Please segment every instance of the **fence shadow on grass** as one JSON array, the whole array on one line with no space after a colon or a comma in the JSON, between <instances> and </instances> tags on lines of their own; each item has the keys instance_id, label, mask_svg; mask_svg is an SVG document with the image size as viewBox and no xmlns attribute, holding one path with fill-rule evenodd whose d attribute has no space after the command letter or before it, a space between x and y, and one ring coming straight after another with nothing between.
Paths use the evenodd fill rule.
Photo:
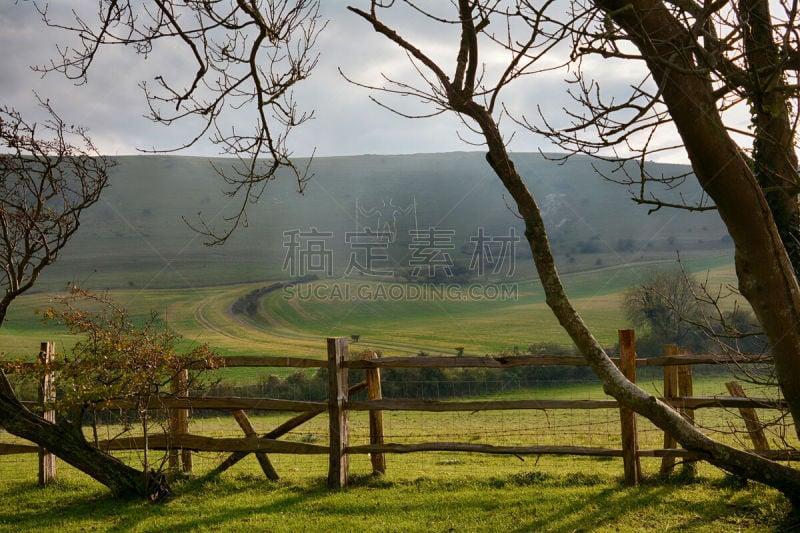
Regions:
<instances>
[{"instance_id":1,"label":"fence shadow on grass","mask_svg":"<svg viewBox=\"0 0 800 533\"><path fill-rule=\"evenodd\" d=\"M347 490L329 491L322 476L305 484L271 483L252 475L231 476L217 481L198 484L190 480L176 487L179 497L163 505L118 501L103 491L84 484L60 482L43 491L30 481L9 485L15 503L0 503L0 526L16 531L81 530L132 531L265 530L321 530L406 531L415 529L472 531L476 530L537 531L541 530L588 531L603 528L697 530L768 527L783 531L798 526L798 516L787 515L789 509L778 496L759 486L740 487L701 477L687 480L651 478L635 489L624 486L623 479L578 472L562 474L533 471L490 478L391 480L384 477L356 476Z\"/></svg>"}]
</instances>

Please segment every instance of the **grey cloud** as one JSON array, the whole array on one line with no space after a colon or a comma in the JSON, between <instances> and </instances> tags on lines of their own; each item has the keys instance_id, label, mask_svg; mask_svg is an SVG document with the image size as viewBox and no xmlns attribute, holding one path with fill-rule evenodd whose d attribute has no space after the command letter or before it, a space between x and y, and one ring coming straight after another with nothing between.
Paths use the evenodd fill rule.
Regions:
<instances>
[{"instance_id":1,"label":"grey cloud","mask_svg":"<svg viewBox=\"0 0 800 533\"><path fill-rule=\"evenodd\" d=\"M424 120L408 120L388 112L369 101L369 91L348 84L339 74L338 68L364 83L380 84L379 72L410 79L414 74L403 53L372 30L370 26L346 10L346 2L324 0L321 13L331 21L319 41L320 61L316 72L294 93L302 109L315 111L315 119L292 133L290 145L296 155L304 157L316 149L318 155L434 152L473 149L457 138L464 126L451 113ZM176 124L167 128L152 123L143 117L147 112L146 102L138 84L162 72L180 72L184 59L171 48L158 49L145 60L124 47L103 50L92 70L88 84L77 87L56 73L43 78L29 69L27 65L46 63L66 35L44 27L29 2L4 3L0 6L0 21L5 29L0 35L1 62L4 75L0 81L4 104L15 107L26 114L36 115L32 89L51 101L67 120L87 127L101 150L112 155L134 153L139 149L174 147L194 133L190 124ZM451 64L454 43L438 41L453 31L418 19L412 13L399 11L392 18L409 37ZM527 104L541 94L550 109L559 109L563 93L555 89L560 75L553 75L545 85L524 82L509 95L509 101ZM522 133L510 147L517 150L536 150L541 141ZM192 155L216 155L216 149L204 141L185 153ZM245 111L230 114L230 123L247 128L249 121ZM86 2L58 2L59 9L67 10L72 4L85 8ZM401 109L421 109L412 102L400 101ZM507 120L504 124L510 137L512 124Z\"/></svg>"}]
</instances>

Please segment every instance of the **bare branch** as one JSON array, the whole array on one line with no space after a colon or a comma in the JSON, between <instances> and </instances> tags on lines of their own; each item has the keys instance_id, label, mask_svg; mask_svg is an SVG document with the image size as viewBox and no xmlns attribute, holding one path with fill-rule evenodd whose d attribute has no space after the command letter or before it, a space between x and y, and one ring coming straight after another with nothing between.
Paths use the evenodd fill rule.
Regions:
<instances>
[{"instance_id":1,"label":"bare branch","mask_svg":"<svg viewBox=\"0 0 800 533\"><path fill-rule=\"evenodd\" d=\"M195 134L171 147L142 148L143 151L168 152L182 150L207 137L224 154L235 155L241 163L234 172L218 172L229 187L225 193L238 199L238 207L221 232L202 219L192 227L208 238L207 244L222 244L239 225L247 225L246 207L262 195L265 187L281 169L289 170L301 192L311 176L307 169L294 165L288 141L292 130L313 118L313 112L300 112L292 94L293 88L309 77L317 64L318 56L314 51L317 37L325 26L319 14L320 0L287 0L211 2L195 1L181 3L165 0L138 3L126 0L100 3L94 23L76 13L70 23L52 20L46 6L36 5L46 25L76 34L82 46L60 48L58 57L48 65L37 67L43 73L58 72L79 83L85 83L95 58L103 47L133 45L137 53L147 56L163 40L177 41L188 53L197 67L187 84L182 84L171 71L155 76L153 83L140 82L148 102L151 120L166 126L188 119L199 124ZM251 111L252 125L248 128L233 124L232 112L246 108ZM268 159L270 164L260 164L258 159Z\"/></svg>"},{"instance_id":2,"label":"bare branch","mask_svg":"<svg viewBox=\"0 0 800 533\"><path fill-rule=\"evenodd\" d=\"M4 320L8 307L15 298L32 287L45 267L56 261L60 252L79 228L81 215L85 209L96 203L108 182L108 169L114 163L98 153L83 128L66 125L47 102L39 99L39 104L50 116L42 125L26 122L18 112L5 106L0 107L0 143L9 152L0 154L0 269L2 273L0 285L5 291L0 302L0 325Z\"/></svg>"}]
</instances>

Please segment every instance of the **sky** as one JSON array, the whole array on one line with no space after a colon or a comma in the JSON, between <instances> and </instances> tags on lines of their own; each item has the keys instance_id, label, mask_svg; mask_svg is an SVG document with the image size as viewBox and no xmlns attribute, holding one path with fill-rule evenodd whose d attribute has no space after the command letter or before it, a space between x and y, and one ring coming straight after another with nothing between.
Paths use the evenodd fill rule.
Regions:
<instances>
[{"instance_id":1,"label":"sky","mask_svg":"<svg viewBox=\"0 0 800 533\"><path fill-rule=\"evenodd\" d=\"M0 3L0 63L3 74L0 83L1 103L37 120L34 92L49 101L66 122L84 126L102 153L109 155L136 154L142 150L171 149L193 135L192 124L157 125L145 118L148 106L139 84L163 73L191 76L190 61L175 47L160 47L145 59L127 48L102 49L85 85L77 86L56 72L43 77L29 66L47 64L56 54L57 47L75 36L43 26L30 0ZM323 156L441 152L480 149L469 143L478 141L451 112L428 119L409 120L371 103L368 91L347 82L338 71L366 84L381 84L381 73L406 80L416 77L405 55L363 21L346 10L347 1L322 0L322 16L329 21L318 42L319 62L310 79L303 82L294 93L302 109L314 112L314 119L293 132L288 146L296 156ZM536 118L539 106L554 124L565 119L561 107L569 104L564 80L570 74L562 70L522 80L505 93L505 105L518 117ZM392 19L404 36L447 65L453 65L458 41L452 27L430 25L409 13L392 12ZM546 140L518 127L506 117L500 123L512 151L555 151L554 147ZM98 2L87 0L61 0L51 3L55 16L69 17L68 8L74 8L91 21ZM209 156L218 155L218 148L203 140L181 154ZM489 53L481 57L490 73L507 58ZM628 84L626 78L604 71L607 89ZM421 110L414 102L400 102L403 111ZM234 122L247 116L230 114ZM365 5L363 0L351 0L354 5ZM437 6L450 5L437 0Z\"/></svg>"}]
</instances>

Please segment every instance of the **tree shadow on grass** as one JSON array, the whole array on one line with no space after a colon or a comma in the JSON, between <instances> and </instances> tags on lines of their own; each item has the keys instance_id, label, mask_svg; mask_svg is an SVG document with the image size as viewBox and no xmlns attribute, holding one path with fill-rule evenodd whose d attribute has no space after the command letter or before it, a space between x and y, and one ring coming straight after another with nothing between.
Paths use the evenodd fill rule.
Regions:
<instances>
[{"instance_id":1,"label":"tree shadow on grass","mask_svg":"<svg viewBox=\"0 0 800 533\"><path fill-rule=\"evenodd\" d=\"M640 487L625 487L621 479L609 486L606 478L589 474L568 474L564 476L544 475L531 475L532 479L519 475L511 476L511 481L522 486L559 487L565 490L559 496L575 495L571 501L561 501L562 505L548 505L547 499L531 500L531 513L513 531L520 532L546 530L565 531L592 531L605 527L613 530L622 523L622 530L716 531L768 526L782 531L797 523L797 516L791 513L787 502L762 506L758 495L770 490L760 486L753 490L748 490L736 480L710 481L704 478L678 475L666 479L657 477L646 479ZM581 487L596 486L599 490L571 492Z\"/></svg>"},{"instance_id":2,"label":"tree shadow on grass","mask_svg":"<svg viewBox=\"0 0 800 533\"><path fill-rule=\"evenodd\" d=\"M11 526L11 531L23 531L46 530L63 520L72 523L95 520L98 514L105 516L112 524L116 518L135 512L146 504L142 501L119 500L114 498L108 490L98 484L96 486L83 482L57 480L45 489L32 482L20 482L9 486L6 490L6 499L14 504L0 506L0 531L5 526Z\"/></svg>"},{"instance_id":3,"label":"tree shadow on grass","mask_svg":"<svg viewBox=\"0 0 800 533\"><path fill-rule=\"evenodd\" d=\"M326 493L324 483L312 483L301 487L282 483L272 483L259 476L239 475L210 482L206 480L200 483L195 480L188 480L175 486L177 497L166 503L154 504L141 500L117 499L102 487L87 487L86 483L57 481L51 486L43 489L34 483L21 482L12 486L9 491L17 505L0 507L0 531L8 531L97 530L116 532L143 531L196 531L215 527L228 522L247 523L247 514L257 510L261 513L280 514L302 503L307 503L317 497L324 497ZM247 494L254 495L257 503L225 506L213 505L214 502L233 502Z\"/></svg>"},{"instance_id":4,"label":"tree shadow on grass","mask_svg":"<svg viewBox=\"0 0 800 533\"><path fill-rule=\"evenodd\" d=\"M789 506L761 487L741 488L732 483L702 479L650 479L638 488L623 487L620 480L585 472L558 474L530 471L490 478L419 478L410 480L368 476L353 476L349 489L328 491L322 478L303 483L268 482L261 476L249 475L227 476L212 482L186 481L175 486L178 497L160 506L143 502L116 500L101 488L65 483L43 490L30 483L21 483L9 491L19 503L0 510L0 529L8 525L15 531L58 529L64 530L85 529L116 531L290 530L311 531L329 530L396 531L432 530L485 531L591 531L603 528L629 530L733 530L756 526L787 530L798 525L797 516L788 514Z\"/></svg>"}]
</instances>

